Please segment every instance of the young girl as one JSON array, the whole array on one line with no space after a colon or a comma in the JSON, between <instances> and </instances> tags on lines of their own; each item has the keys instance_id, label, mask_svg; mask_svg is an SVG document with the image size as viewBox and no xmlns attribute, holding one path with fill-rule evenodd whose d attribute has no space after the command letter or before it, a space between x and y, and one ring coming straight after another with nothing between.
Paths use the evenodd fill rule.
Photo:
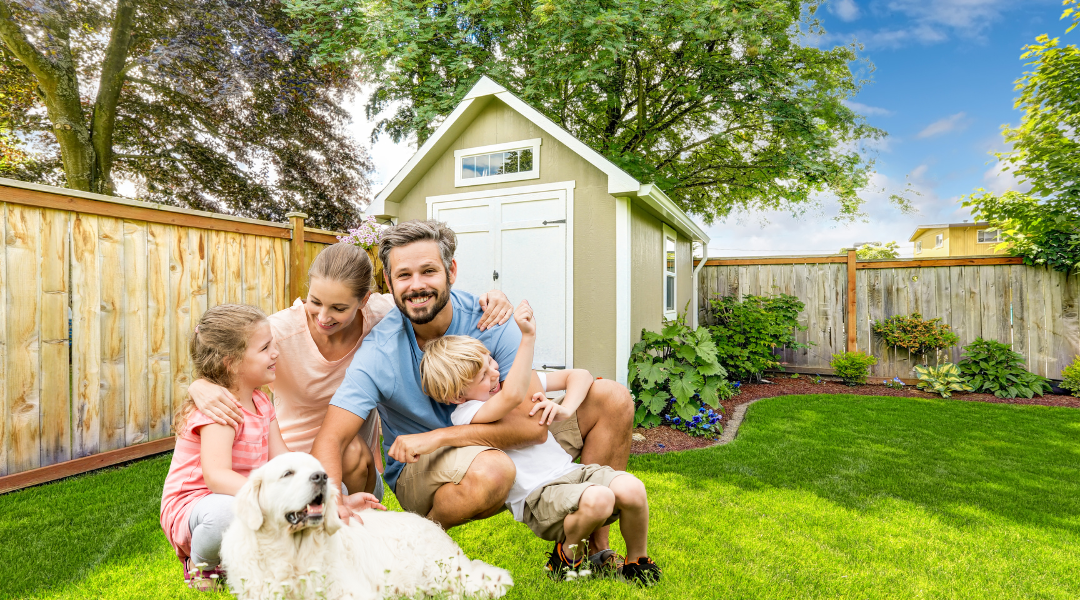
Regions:
<instances>
[{"instance_id":1,"label":"young girl","mask_svg":"<svg viewBox=\"0 0 1080 600\"><path fill-rule=\"evenodd\" d=\"M185 577L190 587L203 590L213 589L223 583L223 572L219 566L219 552L223 533L231 522L233 497L245 482L250 472L288 450L281 436L272 402L259 388L274 381L278 352L266 317L258 308L237 304L223 304L208 310L195 328L190 341L190 353L196 378L203 378L231 391L240 402L244 418L235 427L217 424L197 410L190 397L185 399L175 415L176 446L163 492L160 522L167 537L184 565ZM194 577L201 570L204 577Z\"/></svg>"}]
</instances>

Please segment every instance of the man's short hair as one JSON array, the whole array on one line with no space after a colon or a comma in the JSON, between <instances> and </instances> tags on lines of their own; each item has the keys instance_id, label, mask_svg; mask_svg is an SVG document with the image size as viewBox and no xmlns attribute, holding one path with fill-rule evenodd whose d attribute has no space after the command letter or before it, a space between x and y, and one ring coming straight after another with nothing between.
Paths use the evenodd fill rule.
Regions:
<instances>
[{"instance_id":1,"label":"man's short hair","mask_svg":"<svg viewBox=\"0 0 1080 600\"><path fill-rule=\"evenodd\" d=\"M420 367L422 391L436 401L442 403L449 403L460 399L477 375L487 364L489 352L483 343L471 337L450 335L439 337L425 343Z\"/></svg>"},{"instance_id":2,"label":"man's short hair","mask_svg":"<svg viewBox=\"0 0 1080 600\"><path fill-rule=\"evenodd\" d=\"M432 241L437 243L440 253L440 257L448 275L456 248L456 235L445 223L433 220L411 220L403 222L384 231L381 237L379 248L379 257L388 275L393 271L389 262L389 254L393 248L405 246L420 241Z\"/></svg>"}]
</instances>

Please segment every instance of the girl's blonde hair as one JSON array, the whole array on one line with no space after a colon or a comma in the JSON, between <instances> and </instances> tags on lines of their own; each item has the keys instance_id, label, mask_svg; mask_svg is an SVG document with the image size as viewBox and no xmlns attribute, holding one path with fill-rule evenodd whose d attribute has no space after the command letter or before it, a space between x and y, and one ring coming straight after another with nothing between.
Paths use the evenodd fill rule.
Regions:
<instances>
[{"instance_id":1,"label":"girl's blonde hair","mask_svg":"<svg viewBox=\"0 0 1080 600\"><path fill-rule=\"evenodd\" d=\"M371 260L366 251L355 245L342 242L328 246L313 261L308 273L309 280L313 278L339 282L352 291L358 300L362 300L372 288L372 280L373 266Z\"/></svg>"},{"instance_id":2,"label":"girl's blonde hair","mask_svg":"<svg viewBox=\"0 0 1080 600\"><path fill-rule=\"evenodd\" d=\"M489 350L479 341L469 336L445 336L425 342L420 368L422 389L426 394L439 403L448 403L460 399L478 373L486 366Z\"/></svg>"},{"instance_id":3,"label":"girl's blonde hair","mask_svg":"<svg viewBox=\"0 0 1080 600\"><path fill-rule=\"evenodd\" d=\"M267 319L266 315L256 307L239 304L221 304L206 311L192 333L189 348L195 379L204 379L230 390L234 389L236 382L236 372L247 349L248 341L257 325ZM188 417L197 408L189 395L177 409L174 418L174 431L178 436L182 433Z\"/></svg>"}]
</instances>

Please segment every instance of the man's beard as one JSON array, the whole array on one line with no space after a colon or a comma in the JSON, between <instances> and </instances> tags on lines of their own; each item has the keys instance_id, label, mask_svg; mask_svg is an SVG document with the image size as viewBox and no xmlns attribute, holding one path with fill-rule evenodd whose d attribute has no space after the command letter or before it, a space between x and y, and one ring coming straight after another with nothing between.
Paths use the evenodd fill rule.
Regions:
<instances>
[{"instance_id":1,"label":"man's beard","mask_svg":"<svg viewBox=\"0 0 1080 600\"><path fill-rule=\"evenodd\" d=\"M451 285L447 277L446 291L441 293L437 290L433 289L421 292L404 293L400 299L394 293L394 301L399 310L413 323L417 325L423 325L433 321L449 301ZM434 296L434 302L427 307L420 309L415 309L406 304L409 299L429 295Z\"/></svg>"}]
</instances>

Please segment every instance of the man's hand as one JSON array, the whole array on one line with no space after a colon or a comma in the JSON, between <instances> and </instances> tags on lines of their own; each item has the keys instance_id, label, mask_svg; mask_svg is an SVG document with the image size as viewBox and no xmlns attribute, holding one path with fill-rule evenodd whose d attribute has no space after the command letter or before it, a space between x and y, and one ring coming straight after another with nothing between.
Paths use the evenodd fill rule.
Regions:
<instances>
[{"instance_id":1,"label":"man's hand","mask_svg":"<svg viewBox=\"0 0 1080 600\"><path fill-rule=\"evenodd\" d=\"M573 415L573 412L547 398L544 394L538 392L531 397L534 404L528 416L533 416L538 412L542 413L538 424L545 426L557 421L562 421Z\"/></svg>"},{"instance_id":2,"label":"man's hand","mask_svg":"<svg viewBox=\"0 0 1080 600\"><path fill-rule=\"evenodd\" d=\"M433 452L442 446L437 443L437 430L419 434L398 435L388 453L391 458L400 462L408 464L417 462L419 456Z\"/></svg>"},{"instance_id":3,"label":"man's hand","mask_svg":"<svg viewBox=\"0 0 1080 600\"><path fill-rule=\"evenodd\" d=\"M523 337L535 336L536 330L535 318L532 309L527 300L522 300L514 312L514 319L522 333Z\"/></svg>"},{"instance_id":4,"label":"man's hand","mask_svg":"<svg viewBox=\"0 0 1080 600\"><path fill-rule=\"evenodd\" d=\"M369 508L380 510L388 510L385 506L378 502L377 498L372 494L363 492L359 493L351 494L342 498L340 492L336 494L338 498L337 507L337 512L340 519L347 525L351 517L355 517L362 525L364 520L359 516L359 512Z\"/></svg>"}]
</instances>

